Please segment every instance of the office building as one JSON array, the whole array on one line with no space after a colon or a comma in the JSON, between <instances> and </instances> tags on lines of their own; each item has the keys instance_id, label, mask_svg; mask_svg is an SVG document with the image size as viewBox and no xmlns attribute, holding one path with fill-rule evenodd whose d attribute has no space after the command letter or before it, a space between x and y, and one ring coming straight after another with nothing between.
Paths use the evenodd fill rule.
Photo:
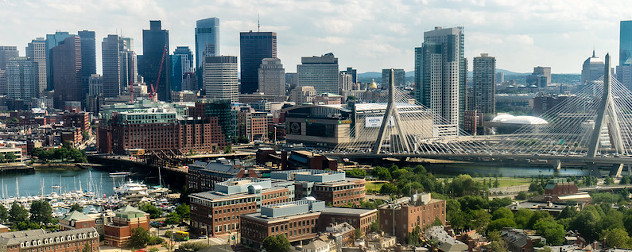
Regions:
<instances>
[{"instance_id":1,"label":"office building","mask_svg":"<svg viewBox=\"0 0 632 252\"><path fill-rule=\"evenodd\" d=\"M335 57L333 53L327 53L321 56L303 57L301 59L301 64L297 66L298 80L298 86L313 86L317 93L333 93L337 94L339 92L338 81L339 69L338 62L338 58Z\"/></svg>"},{"instance_id":2,"label":"office building","mask_svg":"<svg viewBox=\"0 0 632 252\"><path fill-rule=\"evenodd\" d=\"M65 103L71 101L82 102L84 99L84 95L81 83L82 64L81 59L81 39L77 36L71 36L66 39L56 46L52 48L50 55L52 59L52 69L54 93L54 100L55 108L61 109L65 108Z\"/></svg>"},{"instance_id":3,"label":"office building","mask_svg":"<svg viewBox=\"0 0 632 252\"><path fill-rule=\"evenodd\" d=\"M19 56L19 53L16 46L0 46L0 70L5 70L9 60L11 59Z\"/></svg>"},{"instance_id":4,"label":"office building","mask_svg":"<svg viewBox=\"0 0 632 252\"><path fill-rule=\"evenodd\" d=\"M152 20L150 23L150 30L143 30L143 56L138 55L139 67L139 74L144 77L145 82L150 86L152 86L157 94L157 99L163 101L169 101L171 97L170 63L169 50L169 32L161 28L161 21L157 20Z\"/></svg>"},{"instance_id":5,"label":"office building","mask_svg":"<svg viewBox=\"0 0 632 252\"><path fill-rule=\"evenodd\" d=\"M366 181L363 179L347 178L344 172L309 169L303 169L301 170L277 171L271 171L270 178L294 182L295 190L295 194L297 198L301 198L311 196L318 200L321 200L332 206L347 206L360 205L360 201L365 199L365 185ZM301 158L295 155L294 158Z\"/></svg>"},{"instance_id":6,"label":"office building","mask_svg":"<svg viewBox=\"0 0 632 252\"><path fill-rule=\"evenodd\" d=\"M285 101L286 94L285 73L285 69L284 69L280 59L276 58L264 58L259 68L258 72L259 88L259 92L266 95L270 95L279 97L277 101Z\"/></svg>"},{"instance_id":7,"label":"office building","mask_svg":"<svg viewBox=\"0 0 632 252\"><path fill-rule=\"evenodd\" d=\"M620 21L620 35L619 62L619 66L632 65L632 19L627 21Z\"/></svg>"},{"instance_id":8,"label":"office building","mask_svg":"<svg viewBox=\"0 0 632 252\"><path fill-rule=\"evenodd\" d=\"M29 100L37 97L37 78L36 80L37 63L34 62L24 57L14 57L9 60L6 69L7 93L8 98L19 100Z\"/></svg>"},{"instance_id":9,"label":"office building","mask_svg":"<svg viewBox=\"0 0 632 252\"><path fill-rule=\"evenodd\" d=\"M404 69L393 69L394 75L394 83L395 87L404 87L406 82L406 78ZM388 83L389 83L390 77L391 69L382 69L382 87L387 87Z\"/></svg>"},{"instance_id":10,"label":"office building","mask_svg":"<svg viewBox=\"0 0 632 252\"><path fill-rule=\"evenodd\" d=\"M89 82L89 89L88 96L99 96L103 95L103 80L102 76L97 74L94 74L90 77Z\"/></svg>"},{"instance_id":11,"label":"office building","mask_svg":"<svg viewBox=\"0 0 632 252\"><path fill-rule=\"evenodd\" d=\"M207 99L195 103L195 107L191 108L188 114L193 117L207 118L209 119L216 118L221 128L223 134L225 138L225 142L228 143L232 142L232 139L238 135L237 129L239 108L233 104L230 100L217 100Z\"/></svg>"},{"instance_id":12,"label":"office building","mask_svg":"<svg viewBox=\"0 0 632 252\"><path fill-rule=\"evenodd\" d=\"M68 230L72 230L84 228L96 228L96 223L94 218L88 216L81 212L73 210L67 214L62 218L59 219L59 227L61 231Z\"/></svg>"},{"instance_id":13,"label":"office building","mask_svg":"<svg viewBox=\"0 0 632 252\"><path fill-rule=\"evenodd\" d=\"M583 64L581 74L581 83L585 83L597 80L602 80L604 73L604 68L605 64L604 61L595 55L594 49L592 56L586 59Z\"/></svg>"},{"instance_id":14,"label":"office building","mask_svg":"<svg viewBox=\"0 0 632 252\"><path fill-rule=\"evenodd\" d=\"M258 70L264 58L277 58L277 36L275 32L257 32L249 31L249 32L240 32L240 57L241 85L240 92L243 94L249 94L259 91Z\"/></svg>"},{"instance_id":15,"label":"office building","mask_svg":"<svg viewBox=\"0 0 632 252\"><path fill-rule=\"evenodd\" d=\"M49 251L64 252L87 251L96 252L100 251L99 242L99 235L95 228L82 228L55 232L48 232L43 229L38 229L1 233L0 234L0 248L4 251L9 252L32 251Z\"/></svg>"},{"instance_id":16,"label":"office building","mask_svg":"<svg viewBox=\"0 0 632 252\"><path fill-rule=\"evenodd\" d=\"M192 192L213 191L215 188L215 184L224 181L235 178L257 178L259 176L254 169L248 169L248 167L244 167L240 161L230 160L224 158L220 158L213 161L206 162L200 161L195 161L194 163L189 165L188 172L186 176L187 180L187 188Z\"/></svg>"},{"instance_id":17,"label":"office building","mask_svg":"<svg viewBox=\"0 0 632 252\"><path fill-rule=\"evenodd\" d=\"M195 36L195 45L196 69L203 69L204 58L208 56L218 56L220 51L220 47L219 43L220 39L220 22L219 18L212 17L214 18L201 19L196 21Z\"/></svg>"},{"instance_id":18,"label":"office building","mask_svg":"<svg viewBox=\"0 0 632 252\"><path fill-rule=\"evenodd\" d=\"M51 56L51 52L53 48L60 44L66 39L75 35L72 35L67 32L57 32L53 34L46 34L46 60L47 82L47 90L54 90L53 79L52 62L53 60Z\"/></svg>"},{"instance_id":19,"label":"office building","mask_svg":"<svg viewBox=\"0 0 632 252\"><path fill-rule=\"evenodd\" d=\"M339 89L339 94L344 94L353 89L353 79L352 75L344 71L341 71L339 75L338 81Z\"/></svg>"},{"instance_id":20,"label":"office building","mask_svg":"<svg viewBox=\"0 0 632 252\"><path fill-rule=\"evenodd\" d=\"M120 39L118 35L109 35L103 39L102 46L102 66L103 72L102 79L103 97L118 97L122 93L121 72L120 49Z\"/></svg>"},{"instance_id":21,"label":"office building","mask_svg":"<svg viewBox=\"0 0 632 252\"><path fill-rule=\"evenodd\" d=\"M138 97L135 91L129 89L135 84L139 84L138 79L138 70L137 57L135 52L133 49L133 39L126 37L119 37L119 50L120 72L121 78L120 76L121 92L126 89L127 93L134 93L134 97Z\"/></svg>"},{"instance_id":22,"label":"office building","mask_svg":"<svg viewBox=\"0 0 632 252\"><path fill-rule=\"evenodd\" d=\"M112 219L112 223L104 224L104 244L110 246L122 248L128 246L130 241L129 242L133 229L142 228L149 231L149 214L142 211L134 207L128 205L113 212L115 215Z\"/></svg>"},{"instance_id":23,"label":"office building","mask_svg":"<svg viewBox=\"0 0 632 252\"><path fill-rule=\"evenodd\" d=\"M203 73L204 73L203 80L207 98L214 100L227 100L233 102L238 102L239 98L239 88L237 66L237 57L233 56L212 56L205 58L204 68Z\"/></svg>"},{"instance_id":24,"label":"office building","mask_svg":"<svg viewBox=\"0 0 632 252\"><path fill-rule=\"evenodd\" d=\"M81 55L82 69L81 74L82 90L83 94L88 93L89 85L89 79L92 74L96 74L96 53L95 46L96 42L95 37L95 31L82 30L84 31L78 31L78 35L81 41Z\"/></svg>"},{"instance_id":25,"label":"office building","mask_svg":"<svg viewBox=\"0 0 632 252\"><path fill-rule=\"evenodd\" d=\"M464 38L463 27L449 28L436 27L435 30L424 32L424 42L421 47L415 48L415 98L423 105L430 108L434 113L435 125L444 125L453 129L450 134L455 134L459 131L457 129L462 123L462 115L465 109L466 103L466 81L467 63L464 57Z\"/></svg>"},{"instance_id":26,"label":"office building","mask_svg":"<svg viewBox=\"0 0 632 252\"><path fill-rule=\"evenodd\" d=\"M268 140L268 126L273 124L272 114L264 111L255 111L255 109L249 106L242 106L238 115L239 136L247 138L251 142L257 140Z\"/></svg>"},{"instance_id":27,"label":"office building","mask_svg":"<svg viewBox=\"0 0 632 252\"><path fill-rule=\"evenodd\" d=\"M190 90L183 88L182 84L185 80L185 74L193 72L193 56L188 46L178 46L171 56L171 74L172 90L177 91Z\"/></svg>"},{"instance_id":28,"label":"office building","mask_svg":"<svg viewBox=\"0 0 632 252\"><path fill-rule=\"evenodd\" d=\"M344 72L351 75L352 79L352 83L354 83L354 84L358 82L357 75L357 69L355 69L351 67L347 67L347 68Z\"/></svg>"},{"instance_id":29,"label":"office building","mask_svg":"<svg viewBox=\"0 0 632 252\"><path fill-rule=\"evenodd\" d=\"M630 90L632 90L632 65L624 65L620 66L616 66L616 74L617 80Z\"/></svg>"},{"instance_id":30,"label":"office building","mask_svg":"<svg viewBox=\"0 0 632 252\"><path fill-rule=\"evenodd\" d=\"M474 107L467 110L476 110L479 112L484 114L487 120L492 119L496 112L495 100L496 90L496 83L495 79L496 63L495 57L491 57L486 53L481 53L480 57L475 57L473 60L473 82L474 80L473 93Z\"/></svg>"},{"instance_id":31,"label":"office building","mask_svg":"<svg viewBox=\"0 0 632 252\"><path fill-rule=\"evenodd\" d=\"M431 199L431 193L420 193L414 195L396 200L389 204L378 207L379 215L379 226L381 230L390 235L396 236L399 241L404 241L410 232L418 226L423 230L430 225L438 218L444 225L446 222L446 200Z\"/></svg>"},{"instance_id":32,"label":"office building","mask_svg":"<svg viewBox=\"0 0 632 252\"><path fill-rule=\"evenodd\" d=\"M504 73L502 72L497 72L496 75L496 83L499 84L504 82Z\"/></svg>"},{"instance_id":33,"label":"office building","mask_svg":"<svg viewBox=\"0 0 632 252\"><path fill-rule=\"evenodd\" d=\"M286 73L285 76L286 84L286 88L289 90L291 90L298 86L298 74L296 73Z\"/></svg>"},{"instance_id":34,"label":"office building","mask_svg":"<svg viewBox=\"0 0 632 252\"><path fill-rule=\"evenodd\" d=\"M46 81L46 71L47 67L46 58L46 40L43 38L38 38L31 41L26 48L26 57L37 64L36 78L37 94L36 92L37 97L42 97L47 86Z\"/></svg>"},{"instance_id":35,"label":"office building","mask_svg":"<svg viewBox=\"0 0 632 252\"><path fill-rule=\"evenodd\" d=\"M6 74L6 70L4 70L0 69L0 95L6 95L8 91Z\"/></svg>"},{"instance_id":36,"label":"office building","mask_svg":"<svg viewBox=\"0 0 632 252\"><path fill-rule=\"evenodd\" d=\"M526 77L526 81L528 86L538 88L543 88L551 84L551 67L547 67L535 66L532 74Z\"/></svg>"}]
</instances>

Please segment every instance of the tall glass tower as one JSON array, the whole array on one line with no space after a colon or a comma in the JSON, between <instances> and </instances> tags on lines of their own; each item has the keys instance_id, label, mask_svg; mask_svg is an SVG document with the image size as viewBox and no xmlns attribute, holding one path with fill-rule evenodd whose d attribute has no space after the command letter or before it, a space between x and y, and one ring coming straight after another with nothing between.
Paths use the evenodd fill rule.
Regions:
<instances>
[{"instance_id":1,"label":"tall glass tower","mask_svg":"<svg viewBox=\"0 0 632 252\"><path fill-rule=\"evenodd\" d=\"M241 94L248 94L256 92L259 88L258 79L258 70L264 58L277 58L277 34L274 32L255 32L249 31L249 32L240 32L240 52L241 74Z\"/></svg>"},{"instance_id":2,"label":"tall glass tower","mask_svg":"<svg viewBox=\"0 0 632 252\"><path fill-rule=\"evenodd\" d=\"M204 61L204 57L218 56L220 51L219 42L219 25L220 21L219 18L212 17L214 18L201 19L196 21L195 36L195 40L196 48L195 46L196 65L198 69L203 68Z\"/></svg>"},{"instance_id":3,"label":"tall glass tower","mask_svg":"<svg viewBox=\"0 0 632 252\"><path fill-rule=\"evenodd\" d=\"M620 21L620 40L619 61L619 66L632 65L632 20L627 21Z\"/></svg>"}]
</instances>

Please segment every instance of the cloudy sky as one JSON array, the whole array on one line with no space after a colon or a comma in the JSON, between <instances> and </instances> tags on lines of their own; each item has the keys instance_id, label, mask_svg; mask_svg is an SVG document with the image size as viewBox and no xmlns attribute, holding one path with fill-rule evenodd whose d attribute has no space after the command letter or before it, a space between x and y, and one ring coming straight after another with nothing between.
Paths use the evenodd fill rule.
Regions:
<instances>
[{"instance_id":1,"label":"cloudy sky","mask_svg":"<svg viewBox=\"0 0 632 252\"><path fill-rule=\"evenodd\" d=\"M100 43L107 34L121 34L135 39L135 50L142 55L142 29L148 29L150 20L162 19L163 27L170 31L170 51L181 45L188 45L194 51L194 28L196 20L211 17L220 17L220 31L221 54L239 56L239 31L257 30L257 13L261 21L261 31L273 31L278 33L278 55L288 72L295 72L301 56L310 56L333 52L339 59L341 69L352 65L360 72L377 71L383 68L403 68L410 72L414 65L413 54L415 46L419 46L423 40L423 32L438 27L465 26L465 55L470 60L484 51L497 58L497 67L518 72L530 72L535 65L551 66L554 73L580 73L582 61L589 57L594 46L599 56L610 51L614 62L618 62L619 21L632 19L630 1L554 0L297 0L120 0L0 0L0 45L16 45L22 56L28 41L58 31L75 32L86 29L96 31L98 68L100 73Z\"/></svg>"}]
</instances>

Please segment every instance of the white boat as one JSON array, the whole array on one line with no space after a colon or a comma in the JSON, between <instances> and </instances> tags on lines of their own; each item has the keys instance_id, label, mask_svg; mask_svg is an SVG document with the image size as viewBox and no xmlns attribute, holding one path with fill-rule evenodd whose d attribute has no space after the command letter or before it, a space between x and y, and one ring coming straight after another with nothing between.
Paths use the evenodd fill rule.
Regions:
<instances>
[{"instance_id":1,"label":"white boat","mask_svg":"<svg viewBox=\"0 0 632 252\"><path fill-rule=\"evenodd\" d=\"M119 187L114 187L114 192L120 195L126 195L137 194L146 195L148 189L146 185L138 182L134 182L130 180L128 182Z\"/></svg>"}]
</instances>

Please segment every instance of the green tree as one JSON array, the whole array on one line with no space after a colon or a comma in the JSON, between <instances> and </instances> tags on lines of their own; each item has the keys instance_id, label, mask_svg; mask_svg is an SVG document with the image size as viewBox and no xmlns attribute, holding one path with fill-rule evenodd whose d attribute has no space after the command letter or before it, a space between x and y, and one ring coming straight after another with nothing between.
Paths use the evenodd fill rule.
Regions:
<instances>
[{"instance_id":1,"label":"green tree","mask_svg":"<svg viewBox=\"0 0 632 252\"><path fill-rule=\"evenodd\" d=\"M25 222L27 221L29 216L29 212L22 206L15 202L14 202L11 207L8 213L9 213L9 220L11 223L16 224L20 222Z\"/></svg>"},{"instance_id":2,"label":"green tree","mask_svg":"<svg viewBox=\"0 0 632 252\"><path fill-rule=\"evenodd\" d=\"M517 200L526 200L528 196L527 192L524 191L520 191L515 198Z\"/></svg>"},{"instance_id":3,"label":"green tree","mask_svg":"<svg viewBox=\"0 0 632 252\"><path fill-rule=\"evenodd\" d=\"M548 212L544 211L534 211L533 214L529 220L529 221L526 228L529 229L534 229L535 224L539 221L543 220L550 221L554 221L550 214Z\"/></svg>"},{"instance_id":4,"label":"green tree","mask_svg":"<svg viewBox=\"0 0 632 252\"><path fill-rule=\"evenodd\" d=\"M144 248L147 244L150 241L151 237L147 230L141 227L139 227L132 230L132 234L129 240L130 242L130 247L135 248Z\"/></svg>"},{"instance_id":5,"label":"green tree","mask_svg":"<svg viewBox=\"0 0 632 252\"><path fill-rule=\"evenodd\" d=\"M14 153L10 152L8 152L4 154L4 161L9 163L14 162L16 161L17 157Z\"/></svg>"},{"instance_id":6,"label":"green tree","mask_svg":"<svg viewBox=\"0 0 632 252\"><path fill-rule=\"evenodd\" d=\"M0 223L6 223L9 217L8 211L4 205L0 204Z\"/></svg>"},{"instance_id":7,"label":"green tree","mask_svg":"<svg viewBox=\"0 0 632 252\"><path fill-rule=\"evenodd\" d=\"M503 197L505 198L495 198L490 201L489 202L489 208L491 212L493 212L500 208L505 208L505 207L510 205L513 201L512 199L508 197Z\"/></svg>"},{"instance_id":8,"label":"green tree","mask_svg":"<svg viewBox=\"0 0 632 252\"><path fill-rule=\"evenodd\" d=\"M598 235L601 228L601 215L599 210L594 206L590 205L585 207L582 211L578 213L576 217L571 221L569 226L571 230L576 230L589 242L599 239Z\"/></svg>"},{"instance_id":9,"label":"green tree","mask_svg":"<svg viewBox=\"0 0 632 252\"><path fill-rule=\"evenodd\" d=\"M530 220L533 215L533 211L529 209L522 208L517 211L514 215L514 220L516 223L518 228L528 228L528 225Z\"/></svg>"},{"instance_id":10,"label":"green tree","mask_svg":"<svg viewBox=\"0 0 632 252\"><path fill-rule=\"evenodd\" d=\"M163 210L157 207L150 204L145 204L140 207L140 210L149 214L150 214L150 218L154 219L159 218L162 216Z\"/></svg>"},{"instance_id":11,"label":"green tree","mask_svg":"<svg viewBox=\"0 0 632 252\"><path fill-rule=\"evenodd\" d=\"M394 194L398 194L399 190L396 185L395 185L391 183L385 183L380 189L380 194L389 195Z\"/></svg>"},{"instance_id":12,"label":"green tree","mask_svg":"<svg viewBox=\"0 0 632 252\"><path fill-rule=\"evenodd\" d=\"M354 169L346 171L346 176L350 177L359 178L365 178L366 176L366 171L362 169L354 168Z\"/></svg>"},{"instance_id":13,"label":"green tree","mask_svg":"<svg viewBox=\"0 0 632 252\"><path fill-rule=\"evenodd\" d=\"M499 218L501 219L496 219L490 222L487 228L488 231L499 231L504 228L507 227L516 227L516 224L514 220L510 218Z\"/></svg>"},{"instance_id":14,"label":"green tree","mask_svg":"<svg viewBox=\"0 0 632 252\"><path fill-rule=\"evenodd\" d=\"M167 215L164 223L168 225L174 225L179 224L182 220L181 216L180 216L174 211L175 212L171 212Z\"/></svg>"},{"instance_id":15,"label":"green tree","mask_svg":"<svg viewBox=\"0 0 632 252\"><path fill-rule=\"evenodd\" d=\"M615 229L610 229L602 231L602 236L606 242L606 246L610 248L630 248L630 238L628 234L625 229L621 228L613 228Z\"/></svg>"},{"instance_id":16,"label":"green tree","mask_svg":"<svg viewBox=\"0 0 632 252\"><path fill-rule=\"evenodd\" d=\"M453 195L459 197L467 195L478 195L483 190L483 186L480 182L474 181L470 175L460 175L453 179L450 185L450 189Z\"/></svg>"},{"instance_id":17,"label":"green tree","mask_svg":"<svg viewBox=\"0 0 632 252\"><path fill-rule=\"evenodd\" d=\"M90 244L86 242L82 250L82 252L91 252L92 250L92 246Z\"/></svg>"},{"instance_id":18,"label":"green tree","mask_svg":"<svg viewBox=\"0 0 632 252\"><path fill-rule=\"evenodd\" d=\"M185 220L189 220L190 216L190 206L186 204L179 204L175 209L176 213Z\"/></svg>"},{"instance_id":19,"label":"green tree","mask_svg":"<svg viewBox=\"0 0 632 252\"><path fill-rule=\"evenodd\" d=\"M232 146L231 144L227 144L224 148L223 151L224 149L224 153L229 154L227 153L232 153Z\"/></svg>"},{"instance_id":20,"label":"green tree","mask_svg":"<svg viewBox=\"0 0 632 252\"><path fill-rule=\"evenodd\" d=\"M74 211L83 212L83 207L82 207L77 203L75 203L70 206L70 210L71 212Z\"/></svg>"},{"instance_id":21,"label":"green tree","mask_svg":"<svg viewBox=\"0 0 632 252\"><path fill-rule=\"evenodd\" d=\"M388 181L392 180L391 174L389 170L388 169L383 167L377 166L372 171L372 175L377 178L381 180L385 180Z\"/></svg>"},{"instance_id":22,"label":"green tree","mask_svg":"<svg viewBox=\"0 0 632 252\"><path fill-rule=\"evenodd\" d=\"M289 242L285 236L281 234L282 235L274 236L269 236L264 239L262 244L266 251L271 252L288 252L292 249Z\"/></svg>"},{"instance_id":23,"label":"green tree","mask_svg":"<svg viewBox=\"0 0 632 252\"><path fill-rule=\"evenodd\" d=\"M48 201L42 200L38 201L34 201L31 203L30 212L30 217L31 221L37 223L41 225L48 225L52 223L54 218L53 219L52 213L53 211L51 206Z\"/></svg>"},{"instance_id":24,"label":"green tree","mask_svg":"<svg viewBox=\"0 0 632 252\"><path fill-rule=\"evenodd\" d=\"M552 220L548 219L544 219L539 221L534 225L534 229L536 230L538 234L545 238L548 244L551 245L558 246L563 244L565 240L566 230L565 232L564 226Z\"/></svg>"},{"instance_id":25,"label":"green tree","mask_svg":"<svg viewBox=\"0 0 632 252\"><path fill-rule=\"evenodd\" d=\"M481 209L479 210L475 210L471 212L471 214L472 220L470 224L470 228L475 229L480 233L484 233L488 225L491 221L491 214L488 213L487 210Z\"/></svg>"},{"instance_id":26,"label":"green tree","mask_svg":"<svg viewBox=\"0 0 632 252\"><path fill-rule=\"evenodd\" d=\"M435 217L435 219L431 224L431 226L443 226L443 222L437 217Z\"/></svg>"},{"instance_id":27,"label":"green tree","mask_svg":"<svg viewBox=\"0 0 632 252\"><path fill-rule=\"evenodd\" d=\"M495 220L505 218L513 220L514 216L514 215L511 210L510 210L507 208L499 208L492 213L492 219Z\"/></svg>"},{"instance_id":28,"label":"green tree","mask_svg":"<svg viewBox=\"0 0 632 252\"><path fill-rule=\"evenodd\" d=\"M501 237L499 232L497 231L490 231L488 234L488 238L490 242L490 243L489 247L492 252L506 252L508 251L508 247L506 243Z\"/></svg>"}]
</instances>

